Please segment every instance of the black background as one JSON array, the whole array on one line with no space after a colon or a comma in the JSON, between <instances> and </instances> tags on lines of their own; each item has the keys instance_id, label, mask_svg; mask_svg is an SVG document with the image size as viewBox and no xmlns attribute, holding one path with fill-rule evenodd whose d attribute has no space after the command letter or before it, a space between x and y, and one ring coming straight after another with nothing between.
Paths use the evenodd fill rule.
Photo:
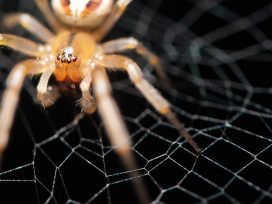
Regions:
<instances>
[{"instance_id":1,"label":"black background","mask_svg":"<svg viewBox=\"0 0 272 204\"><path fill-rule=\"evenodd\" d=\"M45 110L34 102L28 91L24 89L21 95L21 99L14 123L9 147L6 152L2 166L4 170L15 168L33 162L33 144L45 139L48 135L52 136L56 130L69 123L80 110L75 104L76 97L63 97L53 107ZM48 195L40 185L39 180L50 187L55 169L44 157L42 153L38 150L34 160L39 181L37 181L38 193L33 182L1 182L0 200L4 203L35 203L39 202L44 203ZM106 184L102 175L89 178L85 175L95 173L82 170L86 164L79 162L75 156L65 168L65 183L74 199L83 202ZM133 33L133 26L124 27L127 18L138 20L143 8L140 4L132 4L128 11L131 14L126 14L119 24L106 39L113 39L118 37L132 35L141 39L172 64L176 63L167 57L164 50L157 41L158 37L152 34L152 27L147 35L143 36L139 33ZM255 86L269 87L272 81L269 72L270 63L241 62L242 70L246 75L247 79ZM114 89L114 95L124 115L134 118L149 105L142 99ZM160 3L157 13L166 16L174 22L180 21L186 12L195 6L189 1L169 1L165 0ZM226 167L233 168L243 164L248 158L233 150L225 144L218 144L214 149L206 154L216 158L211 155L220 155ZM124 182L109 189L113 203L136 203L131 184ZM269 1L240 2L228 0L223 4L241 16L247 15L269 3ZM238 180L228 192L242 203L249 203L259 195L257 191L247 189L249 185L240 184ZM213 117L220 113L199 109L192 105L178 101L165 90L159 81L155 81L155 84L166 97L177 106L186 108L187 112L209 115ZM100 121L98 114L83 118L80 124L83 130L83 135L95 135L94 138L99 139L98 128ZM57 163L67 156L67 150L57 142L52 145L46 146L42 149ZM198 201L179 191L173 190L161 200L166 203L193 203ZM196 23L191 29L200 36L215 29L215 23L212 16L204 16L205 23ZM160 182L165 186L177 174L170 164L162 169L154 175L160 177ZM218 42L217 47L235 50L247 43L247 38L237 36L234 41L227 41ZM202 195L208 194L213 190L201 185L197 178L192 176L191 183L183 183L188 188ZM204 159L199 159L198 170L212 174L219 180L227 177L228 173L219 174L217 169L212 169ZM1 19L5 13L17 11L18 7L17 0L0 0ZM7 49L0 49L3 53L13 59L10 65L3 66L1 86L10 67L18 60L25 58ZM33 169L27 167L24 172L14 173L12 179L27 180L33 178ZM55 199L50 202L65 203L66 199L61 184L56 183ZM123 168L114 154L107 158L108 169L113 172L117 169ZM179 83L180 77L169 74L173 82L173 87L179 91L185 90ZM151 180L146 179L152 200L160 193L150 184ZM258 129L258 124L247 119L239 123L239 127L251 126ZM160 144L152 143L146 147L142 147L141 151L148 147L148 151L152 152L161 148ZM126 75L114 73L111 77L111 81L125 80ZM196 126L206 125L182 118L188 126ZM220 197L210 203L232 203L224 197ZM104 192L95 203L107 203L107 196ZM262 28L269 38L272 33L268 23ZM140 0L142 4L148 4L153 10L156 0L146 1ZM195 159L188 156L182 165L191 165ZM197 142L204 147L209 141L198 137ZM78 144L77 136L71 136L70 145ZM154 119L148 118L141 123L147 127ZM130 132L134 132L137 127L127 122ZM248 177L254 177L258 170L254 171L253 166ZM14 32L27 36L28 34L16 28ZM184 38L184 50L188 43L189 35ZM238 144L243 143L245 138L242 137L234 142ZM163 135L169 130L161 128L159 135ZM191 94L198 96L198 92L194 86ZM93 163L100 165L101 161L89 158ZM106 137L103 133L102 127L103 143L108 144ZM37 11L33 9L33 16L41 17ZM272 99L268 97L264 103L268 106ZM270 171L265 179L272 181ZM32 5L31 1L24 1L26 9L28 3ZM250 152L262 145L256 144ZM32 79L33 84L37 84L37 79ZM262 136L266 134L258 130ZM184 6L177 6L182 2ZM138 158L140 165L143 162ZM81 186L74 189L73 186ZM207 78L211 77L208 72ZM4 175L1 179L5 179Z\"/></svg>"}]
</instances>

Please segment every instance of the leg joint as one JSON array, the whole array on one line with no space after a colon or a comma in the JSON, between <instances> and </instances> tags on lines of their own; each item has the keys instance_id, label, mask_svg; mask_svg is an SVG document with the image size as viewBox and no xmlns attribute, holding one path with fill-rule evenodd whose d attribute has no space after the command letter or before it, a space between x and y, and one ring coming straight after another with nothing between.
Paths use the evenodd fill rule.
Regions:
<instances>
[{"instance_id":1,"label":"leg joint","mask_svg":"<svg viewBox=\"0 0 272 204\"><path fill-rule=\"evenodd\" d=\"M131 80L136 84L140 82L143 78L143 75L141 70L136 63L135 63L131 61L128 63L127 64L127 71Z\"/></svg>"}]
</instances>

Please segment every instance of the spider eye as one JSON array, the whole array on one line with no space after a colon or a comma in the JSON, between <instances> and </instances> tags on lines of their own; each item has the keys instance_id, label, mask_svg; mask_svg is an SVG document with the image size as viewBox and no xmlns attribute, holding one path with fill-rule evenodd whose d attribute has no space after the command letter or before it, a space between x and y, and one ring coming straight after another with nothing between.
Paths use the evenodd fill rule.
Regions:
<instances>
[{"instance_id":1,"label":"spider eye","mask_svg":"<svg viewBox=\"0 0 272 204\"><path fill-rule=\"evenodd\" d=\"M52 0L51 3L52 3L52 7L55 12L60 19L62 21L67 24L75 26L84 26L95 27L101 24L102 20L109 14L112 8L113 2L113 0Z\"/></svg>"}]
</instances>

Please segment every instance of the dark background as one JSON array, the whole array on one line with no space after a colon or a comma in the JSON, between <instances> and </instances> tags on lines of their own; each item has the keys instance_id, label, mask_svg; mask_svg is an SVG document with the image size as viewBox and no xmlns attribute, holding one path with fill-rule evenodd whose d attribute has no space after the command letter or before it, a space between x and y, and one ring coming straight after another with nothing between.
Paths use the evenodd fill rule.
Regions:
<instances>
[{"instance_id":1,"label":"dark background","mask_svg":"<svg viewBox=\"0 0 272 204\"><path fill-rule=\"evenodd\" d=\"M63 97L51 108L44 110L34 99L35 92L32 85L37 84L38 79L34 78L31 82L27 81L21 95L21 99L13 126L10 143L3 160L2 167L3 171L30 164L29 168L25 168L21 171L1 176L0 180L26 180L26 182L0 182L0 198L3 203L45 203L49 195L45 188L52 189L52 181L56 179L54 197L49 203L62 203L67 202L67 197L61 181L63 179L71 198L80 202L86 202L93 195L104 187L106 182L104 175L98 173L79 159L76 154L72 156L62 169L62 177L57 173L54 179L55 166L60 164L71 151L66 147L61 139L41 147L33 146L43 140L71 122L80 110L75 104L79 96L72 97L68 96ZM166 16L173 24L179 22L190 9L195 8L194 1L161 1L153 0L147 1L137 0L137 4L133 2L127 12L107 39L133 35L142 41L160 55L169 67L174 66L182 67L186 73L190 70L186 63L182 63L178 59L188 55L187 51L193 37L189 32L185 32L183 36L178 36L174 45L180 48L180 56L176 57L166 52L162 37L157 31L160 24L165 28L172 26L160 21L160 15ZM228 196L221 195L215 199L210 199L209 203L249 203L256 200L262 193L238 179L228 188L224 187L239 167L245 165L247 160L252 160L250 156L234 148L226 143L219 142L197 159L197 163L195 167L196 155L188 153L182 149L176 159L185 166L202 175L210 181L214 181L227 195L231 195L236 201L231 200ZM127 79L125 74L119 73L114 73L110 76L114 86L114 96L122 110L122 114L130 118L135 118L144 110L153 108L142 98L128 92L135 93ZM73 148L80 142L79 131L82 137L99 141L103 137L103 144L107 146L108 142L98 115L86 116L65 140ZM270 87L271 81L269 70L271 63L267 62L242 60L237 62L241 70L254 87ZM160 81L155 79L153 83L171 103L193 114L228 119L227 112L207 109L203 106L178 99L166 89L162 85ZM185 93L200 99L207 99L219 104L228 104L234 106L231 101L224 101L213 96L203 96L199 88L184 76L176 76L173 71L168 71L169 76L173 82L173 89L180 93ZM164 165L156 171L150 174L164 187L170 186L177 180L184 178L186 173L169 163ZM267 5L270 1L260 1L240 2L227 0L220 4L233 11L241 18ZM260 186L264 189L268 189L272 180L272 170L262 171L261 165L255 164L243 175L246 181L250 181L256 186ZM112 203L137 203L130 182L122 182L109 188ZM208 13L189 27L195 34L200 36L213 31L219 27L231 23L218 20ZM206 198L215 194L218 189L214 189L208 182L204 182L195 175L191 174L181 185L195 193ZM251 38L246 38L243 34L219 41L214 44L217 48L227 50L239 50L247 45L254 44ZM253 154L264 148L264 144L249 140L246 136L228 129L225 133L236 144L240 145ZM10 68L18 61L26 57L6 49L1 49L2 57L1 83L2 87ZM160 201L167 203L189 203L202 202L186 193L175 189L164 195ZM263 123L257 123L255 118L245 117L237 122L236 126L246 129L255 129L256 133L270 137L271 133L263 130ZM156 15L145 33L138 32L135 28L148 7L152 10L156 9ZM112 153L105 157L108 174L122 172L122 168L116 155ZM138 147L139 152L142 152L150 158L154 157L153 152L160 151L164 148L162 144L146 140L146 145ZM0 0L1 18L7 13L18 11L18 1ZM42 19L39 13L30 0L20 4L20 11L29 12L38 18ZM204 128L210 125L201 122L192 120L178 115L183 122L189 127ZM145 177L151 199L155 199L160 192L152 183L150 177ZM259 27L269 38L272 34L268 17ZM218 168L207 161L207 157L222 162L224 167L232 171L229 172ZM150 116L140 121L140 125L148 129L153 124L155 119ZM203 149L213 142L209 138L197 137L196 140ZM202 76L209 81L218 80L213 74L213 70L207 69ZM269 108L272 98L268 96L254 99ZM93 203L105 203L109 201L105 190ZM35 37L31 36L18 27L11 32L36 40ZM146 70L151 70L143 59L130 53ZM139 126L126 120L130 132L135 132ZM89 157L89 161L98 166L103 166L101 159ZM159 135L169 134L169 129L163 126L157 129ZM124 179L127 175L110 177L110 183ZM102 150L95 145L87 148L101 154ZM271 164L268 154L262 156L265 163ZM137 157L140 167L144 166L145 162L141 158ZM268 198L259 203L268 203L272 200ZM144 134L134 138L135 144ZM215 137L224 134L221 132L214 132ZM119 88L122 83L127 91L123 91ZM185 144L186 149L193 152L189 145ZM203 49L203 56L210 57ZM84 151L79 151L79 155L85 155ZM235 77L230 77L232 81L236 81ZM142 22L149 21L143 17ZM269 127L271 121L266 121ZM242 97L247 94L239 93ZM34 179L35 177L35 182L27 182ZM180 2L184 6L177 6ZM4 56L8 56L7 60Z\"/></svg>"}]
</instances>

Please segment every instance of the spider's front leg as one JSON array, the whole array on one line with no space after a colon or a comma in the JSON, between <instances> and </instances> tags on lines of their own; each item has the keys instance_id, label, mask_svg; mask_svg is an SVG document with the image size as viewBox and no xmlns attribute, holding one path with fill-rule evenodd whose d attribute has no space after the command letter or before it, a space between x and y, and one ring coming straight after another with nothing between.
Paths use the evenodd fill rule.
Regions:
<instances>
[{"instance_id":1,"label":"spider's front leg","mask_svg":"<svg viewBox=\"0 0 272 204\"><path fill-rule=\"evenodd\" d=\"M3 94L1 103L0 112L0 156L1 156L7 145L10 131L16 109L24 79L28 74L35 74L38 69L39 71L40 65L37 60L27 60L15 65L15 66L11 71L7 79L6 84L6 88Z\"/></svg>"},{"instance_id":2,"label":"spider's front leg","mask_svg":"<svg viewBox=\"0 0 272 204\"><path fill-rule=\"evenodd\" d=\"M82 109L85 113L90 114L96 111L96 102L93 96L91 95L90 90L91 85L92 81L91 70L87 73L85 77L80 84L80 88L82 92L82 98L80 102Z\"/></svg>"},{"instance_id":3,"label":"spider's front leg","mask_svg":"<svg viewBox=\"0 0 272 204\"><path fill-rule=\"evenodd\" d=\"M154 67L158 75L163 82L166 87L170 87L171 83L161 63L161 61L157 55L149 50L140 42L136 39L131 37L127 38L122 38L114 40L109 41L102 44L103 49L106 54L110 54L127 51L128 50L134 50L140 55L145 58L148 62L150 64Z\"/></svg>"},{"instance_id":4,"label":"spider's front leg","mask_svg":"<svg viewBox=\"0 0 272 204\"><path fill-rule=\"evenodd\" d=\"M141 70L137 64L129 58L124 56L118 55L108 55L103 58L103 60L100 64L108 68L119 68L125 70L128 74L131 80L135 85L158 112L166 117L174 126L180 133L190 144L199 154L200 148L194 141L190 135L185 128L183 124L179 122L179 121L171 110L169 102L164 98L162 96L143 76L143 74Z\"/></svg>"},{"instance_id":5,"label":"spider's front leg","mask_svg":"<svg viewBox=\"0 0 272 204\"><path fill-rule=\"evenodd\" d=\"M48 107L54 104L55 102L59 97L59 92L57 88L52 86L48 87L48 83L50 78L54 72L55 68L54 69L55 65L52 63L49 67L47 71L46 71L41 75L40 80L37 87L37 98L41 103L44 107Z\"/></svg>"},{"instance_id":6,"label":"spider's front leg","mask_svg":"<svg viewBox=\"0 0 272 204\"><path fill-rule=\"evenodd\" d=\"M98 109L103 120L110 140L112 145L112 146L116 148L115 150L121 159L124 165L130 173L133 179L132 181L141 203L148 203L148 198L147 191L141 178L139 174L135 171L137 168L136 162L133 155L133 151L131 150L132 146L132 142L129 136L129 134L121 117L120 112L114 100L111 95L111 90L109 81L105 71L103 68L98 68L93 71L94 84L94 88L95 94L98 104Z\"/></svg>"}]
</instances>

